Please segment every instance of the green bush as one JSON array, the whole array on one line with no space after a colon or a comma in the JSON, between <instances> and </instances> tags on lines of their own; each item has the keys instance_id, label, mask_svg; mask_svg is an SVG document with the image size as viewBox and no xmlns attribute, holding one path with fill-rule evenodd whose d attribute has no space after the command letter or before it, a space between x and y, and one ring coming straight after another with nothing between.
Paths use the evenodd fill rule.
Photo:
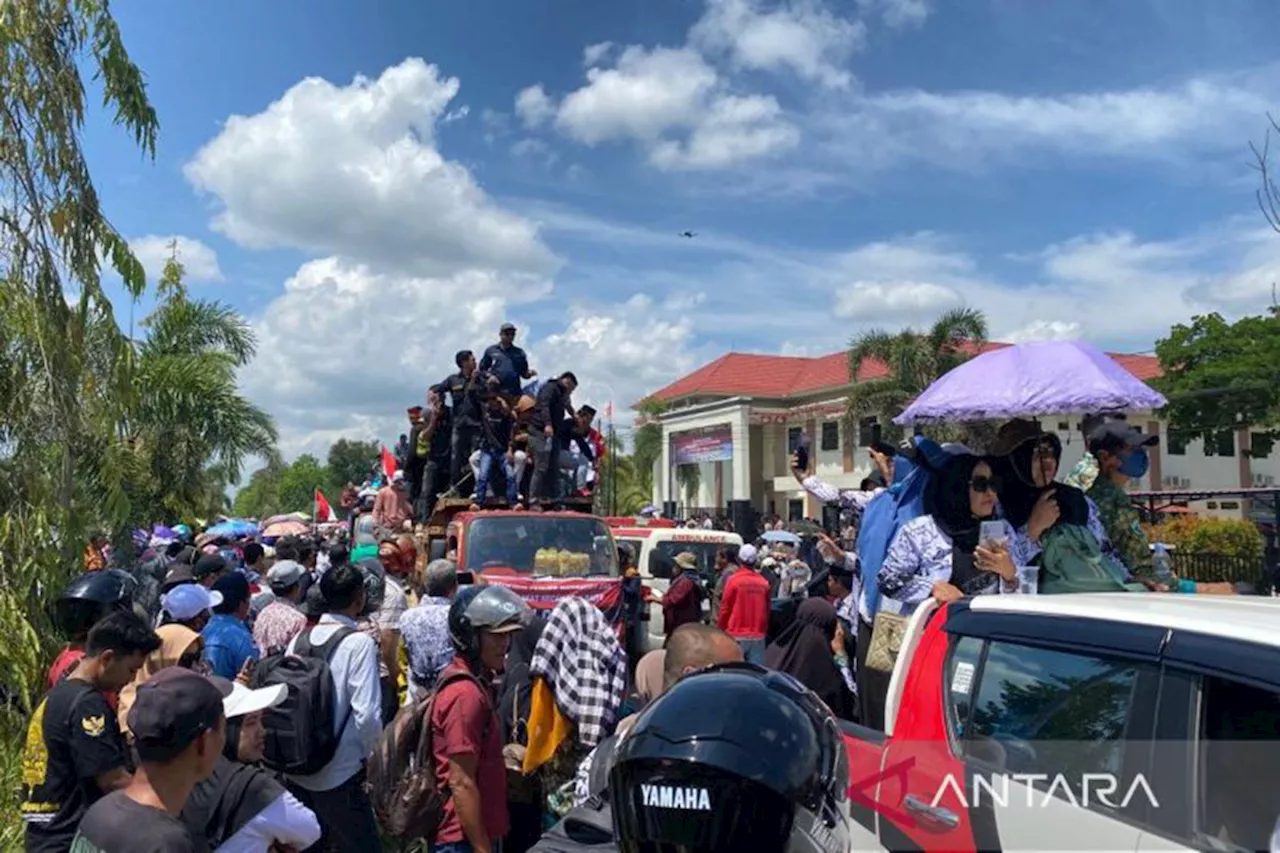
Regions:
<instances>
[{"instance_id":1,"label":"green bush","mask_svg":"<svg viewBox=\"0 0 1280 853\"><path fill-rule=\"evenodd\" d=\"M1265 543L1261 534L1252 522L1242 519L1221 519L1203 518L1187 515L1146 528L1152 543L1159 542L1174 546L1179 552L1193 554L1216 554L1261 563L1264 557Z\"/></svg>"}]
</instances>

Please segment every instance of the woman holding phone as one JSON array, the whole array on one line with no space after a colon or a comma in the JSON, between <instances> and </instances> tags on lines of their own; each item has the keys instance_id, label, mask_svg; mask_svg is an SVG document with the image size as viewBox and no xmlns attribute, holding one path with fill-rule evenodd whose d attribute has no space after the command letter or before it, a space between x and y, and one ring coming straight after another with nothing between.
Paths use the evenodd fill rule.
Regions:
<instances>
[{"instance_id":1,"label":"woman holding phone","mask_svg":"<svg viewBox=\"0 0 1280 853\"><path fill-rule=\"evenodd\" d=\"M880 610L908 616L928 597L944 603L966 596L999 593L1035 593L1035 569L1025 566L1023 539L1008 522L996 517L998 483L988 462L968 453L953 456L927 486L923 500L926 514L905 523L896 533L876 578L882 596Z\"/></svg>"}]
</instances>

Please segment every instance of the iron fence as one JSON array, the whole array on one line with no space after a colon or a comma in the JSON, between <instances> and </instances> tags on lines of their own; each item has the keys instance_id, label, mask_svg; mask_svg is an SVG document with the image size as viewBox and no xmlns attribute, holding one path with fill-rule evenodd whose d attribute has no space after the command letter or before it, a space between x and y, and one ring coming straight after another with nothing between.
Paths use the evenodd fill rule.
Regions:
<instances>
[{"instance_id":1,"label":"iron fence","mask_svg":"<svg viewBox=\"0 0 1280 853\"><path fill-rule=\"evenodd\" d=\"M1260 594L1270 594L1275 586L1276 568L1274 561L1266 559L1260 560L1230 555L1210 553L1183 553L1171 551L1170 556L1174 573L1181 577L1202 582L1246 582L1253 585Z\"/></svg>"}]
</instances>

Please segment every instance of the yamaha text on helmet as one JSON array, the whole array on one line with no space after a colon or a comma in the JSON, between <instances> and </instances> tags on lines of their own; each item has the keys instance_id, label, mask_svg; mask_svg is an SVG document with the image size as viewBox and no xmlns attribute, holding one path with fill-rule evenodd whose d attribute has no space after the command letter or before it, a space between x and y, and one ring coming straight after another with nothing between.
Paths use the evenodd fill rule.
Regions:
<instances>
[{"instance_id":1,"label":"yamaha text on helmet","mask_svg":"<svg viewBox=\"0 0 1280 853\"><path fill-rule=\"evenodd\" d=\"M117 569L110 569L90 572L73 579L54 604L54 622L58 629L69 642L82 642L94 624L107 615L117 610L131 610L137 581L130 573Z\"/></svg>"},{"instance_id":2,"label":"yamaha text on helmet","mask_svg":"<svg viewBox=\"0 0 1280 853\"><path fill-rule=\"evenodd\" d=\"M448 621L450 637L458 651L472 661L479 653L479 632L484 630L493 631L520 627L528 618L530 610L525 601L513 591L500 585L467 586L458 592L449 610Z\"/></svg>"},{"instance_id":3,"label":"yamaha text on helmet","mask_svg":"<svg viewBox=\"0 0 1280 853\"><path fill-rule=\"evenodd\" d=\"M642 712L634 726L619 743L609 783L616 837L623 853L682 853L686 851L765 851L777 853L844 853L851 848L847 757L835 718L817 697L792 678L748 663L718 665L684 678Z\"/></svg>"}]
</instances>

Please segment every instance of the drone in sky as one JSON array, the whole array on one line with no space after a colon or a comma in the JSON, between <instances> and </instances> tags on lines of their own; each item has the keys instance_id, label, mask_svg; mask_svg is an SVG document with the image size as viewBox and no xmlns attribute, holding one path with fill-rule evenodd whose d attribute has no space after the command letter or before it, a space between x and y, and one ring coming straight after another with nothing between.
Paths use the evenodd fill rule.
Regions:
<instances>
[{"instance_id":1,"label":"drone in sky","mask_svg":"<svg viewBox=\"0 0 1280 853\"><path fill-rule=\"evenodd\" d=\"M679 233L679 236L683 238L690 239L694 238L696 236L696 232L690 230L686 230Z\"/></svg>"}]
</instances>

